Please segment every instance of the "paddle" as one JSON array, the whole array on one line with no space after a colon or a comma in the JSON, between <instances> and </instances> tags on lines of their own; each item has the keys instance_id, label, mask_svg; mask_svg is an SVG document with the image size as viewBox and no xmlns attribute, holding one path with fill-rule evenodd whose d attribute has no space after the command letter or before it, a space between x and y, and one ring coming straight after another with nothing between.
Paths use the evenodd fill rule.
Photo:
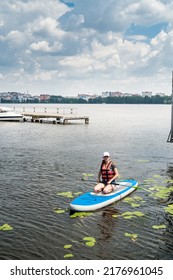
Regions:
<instances>
[{"instance_id":1,"label":"paddle","mask_svg":"<svg viewBox=\"0 0 173 280\"><path fill-rule=\"evenodd\" d=\"M152 192L150 190L137 186L128 186L132 188L140 189L144 190L148 192ZM83 177L81 180L84 181L93 182L91 183L96 183L96 181L88 179ZM119 185L124 186L119 183L115 183L115 185ZM125 185L125 187L126 187L126 186Z\"/></svg>"},{"instance_id":2,"label":"paddle","mask_svg":"<svg viewBox=\"0 0 173 280\"><path fill-rule=\"evenodd\" d=\"M90 180L86 179L86 180L83 178L80 180L84 181L93 182L94 183L98 183L96 181L92 180L88 179ZM121 185L119 183L115 183L114 185Z\"/></svg>"}]
</instances>

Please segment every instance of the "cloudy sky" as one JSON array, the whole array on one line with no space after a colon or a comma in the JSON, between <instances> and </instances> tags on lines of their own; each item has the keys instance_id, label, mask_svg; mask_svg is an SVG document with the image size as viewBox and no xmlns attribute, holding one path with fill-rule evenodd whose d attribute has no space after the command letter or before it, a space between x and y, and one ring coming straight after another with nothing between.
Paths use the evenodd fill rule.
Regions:
<instances>
[{"instance_id":1,"label":"cloudy sky","mask_svg":"<svg viewBox=\"0 0 173 280\"><path fill-rule=\"evenodd\" d=\"M48 93L57 95L70 96L82 93L99 94L104 91L117 91L139 93L143 91L162 92L171 95L171 79L173 67L173 0L70 0L0 0L0 92L7 91L13 91L28 92L32 94Z\"/></svg>"}]
</instances>

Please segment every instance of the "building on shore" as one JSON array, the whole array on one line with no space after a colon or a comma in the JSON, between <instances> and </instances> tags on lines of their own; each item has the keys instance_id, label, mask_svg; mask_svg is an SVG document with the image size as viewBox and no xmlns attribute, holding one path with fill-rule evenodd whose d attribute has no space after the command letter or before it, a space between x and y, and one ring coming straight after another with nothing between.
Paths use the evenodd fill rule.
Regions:
<instances>
[{"instance_id":1,"label":"building on shore","mask_svg":"<svg viewBox=\"0 0 173 280\"><path fill-rule=\"evenodd\" d=\"M93 99L99 97L95 94L78 94L77 98L86 100L87 102L89 99Z\"/></svg>"},{"instance_id":2,"label":"building on shore","mask_svg":"<svg viewBox=\"0 0 173 280\"><path fill-rule=\"evenodd\" d=\"M152 95L152 92L150 91L145 91L143 92L142 93L142 97L148 96L149 97L153 96Z\"/></svg>"}]
</instances>

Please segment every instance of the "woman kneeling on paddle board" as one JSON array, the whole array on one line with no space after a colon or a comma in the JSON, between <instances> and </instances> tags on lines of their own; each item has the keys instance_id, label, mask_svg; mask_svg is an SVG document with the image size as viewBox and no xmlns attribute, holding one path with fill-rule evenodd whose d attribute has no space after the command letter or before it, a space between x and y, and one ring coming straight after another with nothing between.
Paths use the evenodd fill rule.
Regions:
<instances>
[{"instance_id":1,"label":"woman kneeling on paddle board","mask_svg":"<svg viewBox=\"0 0 173 280\"><path fill-rule=\"evenodd\" d=\"M115 179L119 176L118 171L115 163L111 161L110 156L111 155L107 152L104 152L103 155L103 159L98 175L98 183L94 188L94 192L99 192L103 191L103 193L107 194L111 192L115 189ZM102 181L100 181L100 177L102 177Z\"/></svg>"}]
</instances>

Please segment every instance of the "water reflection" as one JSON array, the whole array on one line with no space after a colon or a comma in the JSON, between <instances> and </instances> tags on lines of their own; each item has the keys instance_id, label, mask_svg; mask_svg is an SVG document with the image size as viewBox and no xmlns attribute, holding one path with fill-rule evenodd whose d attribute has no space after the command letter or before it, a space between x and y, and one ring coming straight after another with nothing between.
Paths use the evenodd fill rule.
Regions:
<instances>
[{"instance_id":1,"label":"water reflection","mask_svg":"<svg viewBox=\"0 0 173 280\"><path fill-rule=\"evenodd\" d=\"M167 213L165 213L165 219L167 222L166 229L163 235L164 243L164 245L160 252L160 259L164 259L165 258L164 256L166 252L166 259L173 259L173 238L172 240L173 232L173 217L171 214ZM173 185L173 163L169 163L168 166L166 173L170 178L170 181L168 181L167 186L168 187L172 187ZM166 201L166 206L173 204L173 191L171 191Z\"/></svg>"},{"instance_id":2,"label":"water reflection","mask_svg":"<svg viewBox=\"0 0 173 280\"><path fill-rule=\"evenodd\" d=\"M169 163L168 166L166 173L167 173L167 174L170 178L171 179L173 180L173 163Z\"/></svg>"},{"instance_id":3,"label":"water reflection","mask_svg":"<svg viewBox=\"0 0 173 280\"><path fill-rule=\"evenodd\" d=\"M167 186L169 187L173 186L173 163L169 163L168 166L166 173L170 178L171 181L169 182L168 180ZM167 200L167 204L166 202L167 206L168 204L172 204L173 202L173 191L171 191Z\"/></svg>"},{"instance_id":4,"label":"water reflection","mask_svg":"<svg viewBox=\"0 0 173 280\"><path fill-rule=\"evenodd\" d=\"M116 219L113 218L112 215L118 215L119 213L120 212L116 209L112 207L108 208L105 208L102 213L102 217L98 225L100 229L100 233L99 240L106 240L110 238L111 238L114 233L114 231L116 227Z\"/></svg>"}]
</instances>

